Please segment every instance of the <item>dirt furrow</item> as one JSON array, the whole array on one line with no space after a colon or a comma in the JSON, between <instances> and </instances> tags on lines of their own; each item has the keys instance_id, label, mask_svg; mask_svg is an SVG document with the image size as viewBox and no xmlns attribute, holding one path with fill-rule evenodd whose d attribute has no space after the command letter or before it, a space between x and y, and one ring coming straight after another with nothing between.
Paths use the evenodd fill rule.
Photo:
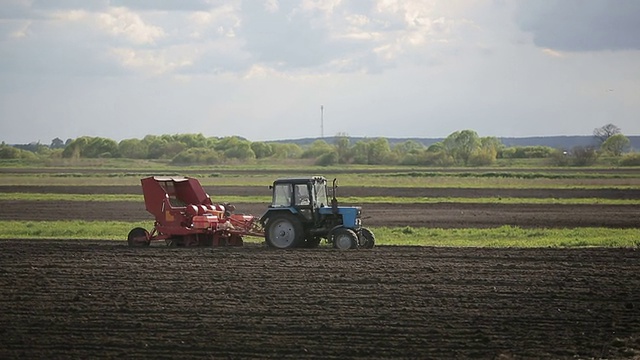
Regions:
<instances>
[{"instance_id":1,"label":"dirt furrow","mask_svg":"<svg viewBox=\"0 0 640 360\"><path fill-rule=\"evenodd\" d=\"M381 247L368 251L341 252L330 249L273 251L257 245L231 249L208 249L128 248L121 242L0 240L0 349L1 358L110 358L115 357L166 358L184 357L195 358L387 358L400 357L441 358L498 357L533 358L622 358L640 355L639 274L640 252L630 249L505 249Z\"/></svg>"}]
</instances>

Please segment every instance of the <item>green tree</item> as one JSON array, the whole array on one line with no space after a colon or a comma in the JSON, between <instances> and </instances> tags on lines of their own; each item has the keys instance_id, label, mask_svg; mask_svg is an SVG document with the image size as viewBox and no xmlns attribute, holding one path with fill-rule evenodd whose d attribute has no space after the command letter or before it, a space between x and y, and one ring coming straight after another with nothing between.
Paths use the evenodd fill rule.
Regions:
<instances>
[{"instance_id":1,"label":"green tree","mask_svg":"<svg viewBox=\"0 0 640 360\"><path fill-rule=\"evenodd\" d=\"M63 140L57 137L53 139L50 146L51 149L61 149L65 147L65 144Z\"/></svg>"},{"instance_id":2,"label":"green tree","mask_svg":"<svg viewBox=\"0 0 640 360\"><path fill-rule=\"evenodd\" d=\"M263 142L252 142L251 145L251 149L252 149L254 153L256 158L259 159L266 158L272 156L274 153L272 146L270 144Z\"/></svg>"},{"instance_id":3,"label":"green tree","mask_svg":"<svg viewBox=\"0 0 640 360\"><path fill-rule=\"evenodd\" d=\"M357 164L368 164L369 150L368 152L369 145L368 141L362 140L357 141L351 149L352 156L353 158L353 162Z\"/></svg>"},{"instance_id":4,"label":"green tree","mask_svg":"<svg viewBox=\"0 0 640 360\"><path fill-rule=\"evenodd\" d=\"M389 163L395 160L397 161L398 157L393 155L390 148L388 140L385 138L377 138L372 140L363 140L356 142L351 151L353 158L353 162L359 164L363 164L376 165Z\"/></svg>"},{"instance_id":5,"label":"green tree","mask_svg":"<svg viewBox=\"0 0 640 360\"><path fill-rule=\"evenodd\" d=\"M463 130L461 131L457 131L449 135L443 142L444 149L446 153L462 164L467 165L469 159L473 152L480 148L481 144L480 138L476 132L472 130Z\"/></svg>"},{"instance_id":6,"label":"green tree","mask_svg":"<svg viewBox=\"0 0 640 360\"><path fill-rule=\"evenodd\" d=\"M217 151L213 149L209 148L190 148L182 151L171 160L171 164L178 165L204 164L209 165L218 164L222 162L222 155Z\"/></svg>"},{"instance_id":7,"label":"green tree","mask_svg":"<svg viewBox=\"0 0 640 360\"><path fill-rule=\"evenodd\" d=\"M221 139L214 144L214 149L223 153L226 158L241 159L239 160L255 159L256 156L254 152L251 147L251 142L245 139L235 136L227 137Z\"/></svg>"},{"instance_id":8,"label":"green tree","mask_svg":"<svg viewBox=\"0 0 640 360\"><path fill-rule=\"evenodd\" d=\"M168 141L159 137L153 135L149 135L144 137L142 142L147 146L147 155L149 159L159 159L164 157L165 153L165 149L168 143Z\"/></svg>"},{"instance_id":9,"label":"green tree","mask_svg":"<svg viewBox=\"0 0 640 360\"><path fill-rule=\"evenodd\" d=\"M420 152L420 150L425 149L423 145L413 140L408 140L401 143L396 144L393 148L393 151L397 153L398 155L403 156L409 154L415 154Z\"/></svg>"},{"instance_id":10,"label":"green tree","mask_svg":"<svg viewBox=\"0 0 640 360\"><path fill-rule=\"evenodd\" d=\"M388 158L391 152L389 144L387 138L378 138L369 142L368 151L368 164L377 165L387 163Z\"/></svg>"},{"instance_id":11,"label":"green tree","mask_svg":"<svg viewBox=\"0 0 640 360\"><path fill-rule=\"evenodd\" d=\"M336 151L336 148L332 146L323 140L316 140L302 153L301 158L316 158L327 153Z\"/></svg>"},{"instance_id":12,"label":"green tree","mask_svg":"<svg viewBox=\"0 0 640 360\"><path fill-rule=\"evenodd\" d=\"M427 149L428 152L438 152L443 151L441 152L446 152L445 146L443 142L437 142L435 143L430 145Z\"/></svg>"},{"instance_id":13,"label":"green tree","mask_svg":"<svg viewBox=\"0 0 640 360\"><path fill-rule=\"evenodd\" d=\"M119 155L118 150L118 145L114 140L105 138L83 136L71 141L65 148L63 152L63 157L68 158L77 158L81 157L88 158L111 157L116 157Z\"/></svg>"},{"instance_id":14,"label":"green tree","mask_svg":"<svg viewBox=\"0 0 640 360\"><path fill-rule=\"evenodd\" d=\"M75 139L74 139L66 145L63 151L62 156L65 158L70 158L77 159L83 156L84 149L86 148L89 142L90 137L80 137Z\"/></svg>"},{"instance_id":15,"label":"green tree","mask_svg":"<svg viewBox=\"0 0 640 360\"><path fill-rule=\"evenodd\" d=\"M121 157L125 158L138 159L144 159L148 158L148 144L140 139L126 139L119 142L118 145L119 152Z\"/></svg>"},{"instance_id":16,"label":"green tree","mask_svg":"<svg viewBox=\"0 0 640 360\"><path fill-rule=\"evenodd\" d=\"M335 149L338 155L338 162L344 164L351 162L352 154L350 144L350 140L347 134L337 134L334 143Z\"/></svg>"},{"instance_id":17,"label":"green tree","mask_svg":"<svg viewBox=\"0 0 640 360\"><path fill-rule=\"evenodd\" d=\"M172 136L173 140L184 144L185 148L207 148L209 141L203 134L199 133L197 134L177 134Z\"/></svg>"},{"instance_id":18,"label":"green tree","mask_svg":"<svg viewBox=\"0 0 640 360\"><path fill-rule=\"evenodd\" d=\"M16 159L20 158L20 154L22 150L16 148L12 146L8 145L3 142L0 145L0 159Z\"/></svg>"},{"instance_id":19,"label":"green tree","mask_svg":"<svg viewBox=\"0 0 640 360\"><path fill-rule=\"evenodd\" d=\"M288 159L299 158L303 151L299 145L291 143L274 143L271 144L274 151L273 157L280 159Z\"/></svg>"},{"instance_id":20,"label":"green tree","mask_svg":"<svg viewBox=\"0 0 640 360\"><path fill-rule=\"evenodd\" d=\"M338 153L336 150L332 150L332 151L322 154L316 159L315 164L315 165L322 166L327 166L334 165L338 164Z\"/></svg>"},{"instance_id":21,"label":"green tree","mask_svg":"<svg viewBox=\"0 0 640 360\"><path fill-rule=\"evenodd\" d=\"M611 136L604 141L601 146L601 150L614 156L619 156L629 148L630 142L629 138L622 134L616 134Z\"/></svg>"},{"instance_id":22,"label":"green tree","mask_svg":"<svg viewBox=\"0 0 640 360\"><path fill-rule=\"evenodd\" d=\"M467 165L474 166L485 166L490 165L494 163L497 157L498 152L504 147L500 140L495 137L481 137L480 140L480 146L473 151L467 161Z\"/></svg>"},{"instance_id":23,"label":"green tree","mask_svg":"<svg viewBox=\"0 0 640 360\"><path fill-rule=\"evenodd\" d=\"M255 153L252 150L250 142L246 141L243 141L233 146L228 148L224 151L224 155L226 158L230 158L242 160L256 159Z\"/></svg>"}]
</instances>

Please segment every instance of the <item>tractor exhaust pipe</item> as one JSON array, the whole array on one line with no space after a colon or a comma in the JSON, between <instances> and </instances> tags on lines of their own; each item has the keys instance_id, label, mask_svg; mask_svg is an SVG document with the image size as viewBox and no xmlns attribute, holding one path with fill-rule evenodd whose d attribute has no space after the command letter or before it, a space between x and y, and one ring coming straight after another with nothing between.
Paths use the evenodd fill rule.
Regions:
<instances>
[{"instance_id":1,"label":"tractor exhaust pipe","mask_svg":"<svg viewBox=\"0 0 640 360\"><path fill-rule=\"evenodd\" d=\"M337 185L337 178L334 178L332 184L332 196L331 203L332 211L334 214L338 214L338 201L336 197Z\"/></svg>"}]
</instances>

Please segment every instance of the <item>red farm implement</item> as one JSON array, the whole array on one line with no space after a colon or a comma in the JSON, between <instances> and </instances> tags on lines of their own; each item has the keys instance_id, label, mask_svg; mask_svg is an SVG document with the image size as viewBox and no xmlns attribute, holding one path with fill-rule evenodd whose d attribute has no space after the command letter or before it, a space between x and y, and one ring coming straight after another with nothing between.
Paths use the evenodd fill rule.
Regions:
<instances>
[{"instance_id":1,"label":"red farm implement","mask_svg":"<svg viewBox=\"0 0 640 360\"><path fill-rule=\"evenodd\" d=\"M141 179L146 210L155 217L154 227L150 232L143 228L138 227L131 230L128 235L128 245L133 246L147 246L152 241L158 241L165 240L168 246L243 246L243 236L249 235L263 237L264 235L258 218L251 215L234 214L235 207L227 203L214 204L197 179L186 177L166 177L154 176Z\"/></svg>"}]
</instances>

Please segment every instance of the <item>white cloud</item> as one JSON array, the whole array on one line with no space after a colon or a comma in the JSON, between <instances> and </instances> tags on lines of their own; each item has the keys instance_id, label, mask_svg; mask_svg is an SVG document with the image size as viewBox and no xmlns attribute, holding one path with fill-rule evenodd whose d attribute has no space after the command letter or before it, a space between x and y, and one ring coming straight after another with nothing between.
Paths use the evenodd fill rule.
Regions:
<instances>
[{"instance_id":1,"label":"white cloud","mask_svg":"<svg viewBox=\"0 0 640 360\"><path fill-rule=\"evenodd\" d=\"M193 65L194 59L198 57L197 51L194 47L186 45L187 46L175 46L159 50L151 49L113 48L110 51L111 55L115 57L122 66L126 68L139 71L144 74L155 75L165 74L179 69Z\"/></svg>"},{"instance_id":2,"label":"white cloud","mask_svg":"<svg viewBox=\"0 0 640 360\"><path fill-rule=\"evenodd\" d=\"M241 19L238 13L239 11L235 5L231 4L226 4L219 7L213 8L208 11L199 11L191 13L187 16L189 22L185 24L185 28L189 29L191 38L205 40L211 35L212 28L215 34L226 37L236 37L236 30L241 24Z\"/></svg>"},{"instance_id":3,"label":"white cloud","mask_svg":"<svg viewBox=\"0 0 640 360\"><path fill-rule=\"evenodd\" d=\"M22 23L16 29L9 34L9 37L15 39L20 39L25 38L29 36L30 31L29 29L32 23L31 19L26 21L19 21Z\"/></svg>"},{"instance_id":4,"label":"white cloud","mask_svg":"<svg viewBox=\"0 0 640 360\"><path fill-rule=\"evenodd\" d=\"M144 22L140 15L124 7L111 8L106 12L98 14L97 17L98 26L111 35L118 37L123 37L136 44L154 44L156 40L165 36L166 34L160 26L151 25Z\"/></svg>"},{"instance_id":5,"label":"white cloud","mask_svg":"<svg viewBox=\"0 0 640 360\"><path fill-rule=\"evenodd\" d=\"M541 51L546 55L557 58L562 58L565 56L562 52L553 50L553 49L546 48Z\"/></svg>"},{"instance_id":6,"label":"white cloud","mask_svg":"<svg viewBox=\"0 0 640 360\"><path fill-rule=\"evenodd\" d=\"M123 129L135 128L138 137L153 129L158 133L180 132L183 118L210 122L194 122L190 131L221 135L223 131L255 140L296 136L315 136L315 131L295 125L316 117L319 104L325 104L327 135L339 131L366 136L446 136L451 132L469 127L485 135L537 135L540 131L575 134L611 122L630 132L640 133L637 122L640 50L620 50L621 38L633 45L635 33L631 22L621 21L622 26L601 31L601 24L581 20L595 8L600 19L613 19L623 15L620 10L600 6L603 0L583 0L587 9L577 10L565 27L556 28L558 17L545 17L523 9L568 9L563 0L377 0L371 1L349 0L94 0L0 0L0 109L2 141L15 141L9 136L41 137L30 130L45 122L63 138L82 135L87 128L95 135L119 137L123 130L111 125L117 120ZM578 51L570 34L602 34ZM634 9L634 0L619 0L625 9ZM272 123L285 124L286 132L273 130ZM564 31L554 40L555 28ZM587 38L576 36L573 40L580 42ZM234 126L244 120L248 126ZM212 127L212 123L229 126Z\"/></svg>"},{"instance_id":7,"label":"white cloud","mask_svg":"<svg viewBox=\"0 0 640 360\"><path fill-rule=\"evenodd\" d=\"M264 5L265 10L270 13L274 13L278 11L279 9L279 4L278 0L265 0Z\"/></svg>"}]
</instances>

